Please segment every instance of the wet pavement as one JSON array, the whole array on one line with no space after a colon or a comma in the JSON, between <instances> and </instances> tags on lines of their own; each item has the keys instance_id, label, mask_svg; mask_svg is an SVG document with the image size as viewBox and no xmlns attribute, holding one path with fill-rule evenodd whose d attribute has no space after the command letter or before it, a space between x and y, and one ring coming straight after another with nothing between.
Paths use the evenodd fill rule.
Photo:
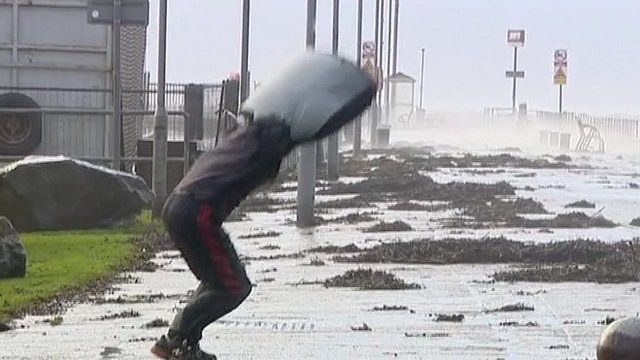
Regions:
<instances>
[{"instance_id":1,"label":"wet pavement","mask_svg":"<svg viewBox=\"0 0 640 360\"><path fill-rule=\"evenodd\" d=\"M248 300L236 310L205 330L202 347L217 354L220 359L435 359L595 359L595 345L604 325L598 324L608 316L616 318L634 316L640 312L639 283L609 284L575 283L494 283L489 275L512 265L444 265L344 264L331 261L332 254L304 254L300 259L250 260L246 269L255 286ZM355 224L326 224L310 230L298 230L289 223L295 216L293 209L269 213L249 213L249 221L229 223L226 227L242 255L250 257L298 253L317 246L354 244L368 248L382 241L453 237L477 238L502 235L515 240L543 242L587 238L609 241L629 240L640 235L640 228L625 225L640 214L640 190L630 189L629 182L638 181L637 162L604 156L590 156L578 161L596 168L588 169L509 169L499 174L476 174L460 169L443 169L427 174L439 182L459 181L492 182L504 180L519 188L531 185L536 191L517 190L517 195L541 201L551 213L569 212L562 206L583 199L596 203L596 208L584 210L590 215L600 210L604 216L622 225L614 228L584 229L553 229L553 233L541 233L536 229L449 229L440 223L454 212L388 211L389 203L375 203L371 209L330 209L327 218L375 209L374 221ZM166 331L166 327L148 328L144 326L155 319L170 320L196 282L176 252L159 253L154 261L161 265L156 272L130 274L135 281L116 285L117 289L104 295L104 299L131 298L137 295L151 296L152 301L122 304L93 302L75 305L62 315L64 321L57 327L43 321L49 317L31 316L15 321L18 329L0 334L0 359L152 359L148 351L154 339ZM321 280L358 268L384 269L409 283L422 285L420 290L367 291L299 284ZM365 233L361 230L381 220L393 221L402 219L416 230L409 232ZM487 312L492 309L516 303L532 306L535 310L523 312ZM464 314L464 321L457 323L435 321L435 314ZM138 317L95 320L103 316L131 310L139 313ZM279 231L279 236L242 239L237 237L264 231ZM408 310L372 311L384 306L406 306ZM317 258L324 260L325 266L309 266L310 261ZM350 196L317 196L318 202ZM372 331L353 331L365 323ZM273 195L285 198L294 196L294 192ZM527 173L536 174L529 177L518 176Z\"/></svg>"}]
</instances>

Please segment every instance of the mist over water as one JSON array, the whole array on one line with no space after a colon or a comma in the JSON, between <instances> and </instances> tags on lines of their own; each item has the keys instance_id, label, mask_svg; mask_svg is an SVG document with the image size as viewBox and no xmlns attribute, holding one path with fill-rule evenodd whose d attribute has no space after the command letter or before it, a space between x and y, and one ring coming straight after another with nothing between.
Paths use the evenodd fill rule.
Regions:
<instances>
[{"instance_id":1,"label":"mist over water","mask_svg":"<svg viewBox=\"0 0 640 360\"><path fill-rule=\"evenodd\" d=\"M411 146L416 147L429 146L442 151L450 151L471 152L475 151L514 152L520 151L535 154L567 154L576 153L575 147L580 137L580 131L576 121L570 120L542 119L532 113L525 117L509 114L504 114L491 117L481 112L451 112L427 112L427 120L420 122L414 121L409 124L398 123L392 124L390 140L392 146ZM604 129L600 131L605 141L605 154L638 156L640 149L639 143L632 128L626 136L607 133ZM549 143L549 133L557 133L558 141L562 135L569 137L569 147ZM594 141L590 151L584 153L594 153L596 149Z\"/></svg>"}]
</instances>

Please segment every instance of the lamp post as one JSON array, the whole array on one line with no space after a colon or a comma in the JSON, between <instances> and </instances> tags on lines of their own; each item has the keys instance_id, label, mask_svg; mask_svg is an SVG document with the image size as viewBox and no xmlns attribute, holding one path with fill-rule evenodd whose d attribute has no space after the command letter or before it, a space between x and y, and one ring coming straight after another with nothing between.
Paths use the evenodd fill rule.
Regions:
<instances>
[{"instance_id":1,"label":"lamp post","mask_svg":"<svg viewBox=\"0 0 640 360\"><path fill-rule=\"evenodd\" d=\"M166 46L167 24L167 0L160 0L159 15L159 32L158 65L157 105L154 117L154 132L152 172L153 172L153 182L152 186L155 194L154 214L159 216L166 197L167 157L167 128L168 116L165 104L166 64Z\"/></svg>"}]
</instances>

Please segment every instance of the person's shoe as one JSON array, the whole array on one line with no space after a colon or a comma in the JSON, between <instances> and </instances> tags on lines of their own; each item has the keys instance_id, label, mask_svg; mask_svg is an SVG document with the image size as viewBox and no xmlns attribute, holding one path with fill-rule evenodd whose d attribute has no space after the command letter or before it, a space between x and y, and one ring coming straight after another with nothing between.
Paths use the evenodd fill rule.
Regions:
<instances>
[{"instance_id":1,"label":"person's shoe","mask_svg":"<svg viewBox=\"0 0 640 360\"><path fill-rule=\"evenodd\" d=\"M162 335L160 339L156 341L154 345L151 349L151 353L152 353L159 358L167 360L174 359L174 353L177 349L169 340L165 335Z\"/></svg>"},{"instance_id":2,"label":"person's shoe","mask_svg":"<svg viewBox=\"0 0 640 360\"><path fill-rule=\"evenodd\" d=\"M176 353L175 357L169 359L176 360L217 360L216 356L212 354L209 354L201 350L198 344L192 344L182 348Z\"/></svg>"}]
</instances>

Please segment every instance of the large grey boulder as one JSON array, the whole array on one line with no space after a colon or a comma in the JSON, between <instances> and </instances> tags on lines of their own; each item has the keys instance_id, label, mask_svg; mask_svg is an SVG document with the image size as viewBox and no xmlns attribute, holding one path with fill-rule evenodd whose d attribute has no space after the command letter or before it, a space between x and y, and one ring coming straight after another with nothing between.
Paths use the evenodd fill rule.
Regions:
<instances>
[{"instance_id":1,"label":"large grey boulder","mask_svg":"<svg viewBox=\"0 0 640 360\"><path fill-rule=\"evenodd\" d=\"M142 178L128 173L116 171L78 160L61 157L29 157L0 169L0 215L6 216L18 231L55 230L65 230L113 227L133 220L138 213L153 202L153 194Z\"/></svg>"},{"instance_id":2,"label":"large grey boulder","mask_svg":"<svg viewBox=\"0 0 640 360\"><path fill-rule=\"evenodd\" d=\"M602 333L597 346L597 360L636 360L640 358L640 318L636 317L630 317L617 320L608 325Z\"/></svg>"},{"instance_id":3,"label":"large grey boulder","mask_svg":"<svg viewBox=\"0 0 640 360\"><path fill-rule=\"evenodd\" d=\"M26 251L11 223L7 218L0 216L0 279L15 277L24 277L26 273Z\"/></svg>"}]
</instances>

